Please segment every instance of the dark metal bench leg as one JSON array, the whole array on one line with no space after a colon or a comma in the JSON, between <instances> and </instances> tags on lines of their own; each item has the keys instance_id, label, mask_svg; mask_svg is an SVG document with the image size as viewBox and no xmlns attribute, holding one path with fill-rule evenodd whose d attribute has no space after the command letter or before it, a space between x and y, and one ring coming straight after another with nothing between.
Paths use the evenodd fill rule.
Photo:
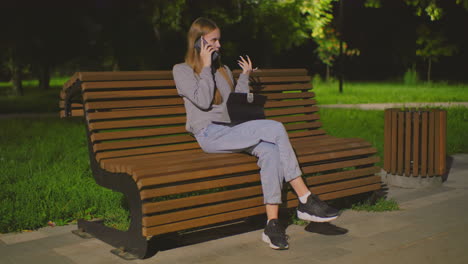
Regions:
<instances>
[{"instance_id":1,"label":"dark metal bench leg","mask_svg":"<svg viewBox=\"0 0 468 264\"><path fill-rule=\"evenodd\" d=\"M116 249L111 250L112 253L127 260L139 259L146 257L147 247L148 249L148 243L146 238L134 233L130 231L121 231L104 225L103 221L94 221L78 220L78 229L73 233L85 238L95 237L110 245L114 246Z\"/></svg>"},{"instance_id":2,"label":"dark metal bench leg","mask_svg":"<svg viewBox=\"0 0 468 264\"><path fill-rule=\"evenodd\" d=\"M90 154L90 164L95 179L98 184L106 188L123 193L127 201L131 219L129 229L125 231L118 230L104 225L104 221L87 221L82 219L78 220L78 230L73 232L82 237L94 237L116 248L111 252L127 260L140 258L141 259L149 257L149 241L142 235L142 202L140 198L139 190L135 182L130 175L123 173L111 173L101 169L95 158L90 140L89 129L88 130L88 147Z\"/></svg>"}]
</instances>

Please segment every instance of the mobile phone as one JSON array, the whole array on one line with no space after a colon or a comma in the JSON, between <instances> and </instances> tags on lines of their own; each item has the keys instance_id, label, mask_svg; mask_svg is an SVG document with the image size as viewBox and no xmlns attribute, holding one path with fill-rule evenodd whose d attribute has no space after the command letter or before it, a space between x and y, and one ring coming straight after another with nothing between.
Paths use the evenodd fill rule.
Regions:
<instances>
[{"instance_id":1,"label":"mobile phone","mask_svg":"<svg viewBox=\"0 0 468 264\"><path fill-rule=\"evenodd\" d=\"M199 53L201 50L201 40L203 40L204 44L205 45L209 45L207 41L202 37L201 37L199 38L198 38L194 45L194 47ZM215 51L212 54L212 61L213 61L218 58L219 54L219 52Z\"/></svg>"}]
</instances>

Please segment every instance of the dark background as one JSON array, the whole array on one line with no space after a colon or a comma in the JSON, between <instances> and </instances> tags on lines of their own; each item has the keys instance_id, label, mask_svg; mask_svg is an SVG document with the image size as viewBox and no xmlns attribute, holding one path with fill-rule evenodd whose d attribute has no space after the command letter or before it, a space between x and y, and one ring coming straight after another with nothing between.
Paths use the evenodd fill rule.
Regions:
<instances>
[{"instance_id":1,"label":"dark background","mask_svg":"<svg viewBox=\"0 0 468 264\"><path fill-rule=\"evenodd\" d=\"M35 1L5 2L0 5L0 81L9 81L12 74L8 66L12 57L23 66L24 78L35 78L44 72L52 75L67 76L77 71L130 70L171 70L173 65L183 61L186 44L186 32L193 20L200 16L212 17L221 14L232 20L241 14L241 19L236 22L214 19L222 29L223 61L232 68L237 68L235 61L239 55L248 54L259 68L286 68L305 67L313 74L325 75L325 66L317 57L315 50L317 46L311 38L296 46L277 48L272 33L262 31L266 23L280 29L282 24L275 16L259 22L254 5L238 0L223 1L205 0L188 0L179 14L179 27L175 29L162 23L156 26L149 13L156 4L164 10L164 1L150 0L88 0L84 1ZM468 36L466 29L468 22L468 12L453 1L438 1L445 13L441 20L433 22L426 16L416 16L414 9L406 5L402 1L384 0L382 8L365 8L362 0L348 0L344 2L343 37L350 47L360 49L360 56L346 57L344 76L346 80L400 80L408 68L415 67L424 80L428 64L415 55L416 47L416 27L426 23L432 30L442 32L450 43L458 47L457 54L443 58L433 64L432 79L457 82L467 82ZM335 4L335 23L337 28L339 5ZM337 66L332 69L332 76L337 74Z\"/></svg>"}]
</instances>

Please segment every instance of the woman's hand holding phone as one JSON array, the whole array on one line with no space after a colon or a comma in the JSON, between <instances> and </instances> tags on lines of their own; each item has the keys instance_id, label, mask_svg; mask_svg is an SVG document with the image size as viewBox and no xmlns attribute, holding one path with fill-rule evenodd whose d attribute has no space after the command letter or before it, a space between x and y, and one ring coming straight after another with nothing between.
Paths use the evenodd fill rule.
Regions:
<instances>
[{"instance_id":1,"label":"woman's hand holding phone","mask_svg":"<svg viewBox=\"0 0 468 264\"><path fill-rule=\"evenodd\" d=\"M247 61L244 57L240 56L240 60L238 60L238 63L240 67L241 67L243 71L242 73L245 74L250 74L250 72L254 71L258 68L252 69L252 63L249 56L247 55L245 55L247 59Z\"/></svg>"},{"instance_id":2,"label":"woman's hand holding phone","mask_svg":"<svg viewBox=\"0 0 468 264\"><path fill-rule=\"evenodd\" d=\"M212 60L212 53L215 51L213 47L210 45L205 44L205 40L204 42L201 36L201 38L200 45L201 43L200 56L202 60L203 66L203 67L207 67L211 66Z\"/></svg>"}]
</instances>

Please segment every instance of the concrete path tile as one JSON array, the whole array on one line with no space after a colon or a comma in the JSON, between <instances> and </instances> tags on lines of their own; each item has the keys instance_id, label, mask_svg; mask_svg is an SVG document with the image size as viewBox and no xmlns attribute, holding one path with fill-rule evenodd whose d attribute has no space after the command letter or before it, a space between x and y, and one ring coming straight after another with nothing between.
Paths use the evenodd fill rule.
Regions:
<instances>
[{"instance_id":1,"label":"concrete path tile","mask_svg":"<svg viewBox=\"0 0 468 264\"><path fill-rule=\"evenodd\" d=\"M103 242L96 239L81 239L80 237L80 242L64 246L54 248L53 251L54 253L63 257L67 259L70 263L103 264L129 264L129 262L115 255L110 252L113 248L109 245Z\"/></svg>"},{"instance_id":2,"label":"concrete path tile","mask_svg":"<svg viewBox=\"0 0 468 264\"><path fill-rule=\"evenodd\" d=\"M4 234L0 235L0 241L1 241L5 244L9 245L19 243L35 240L48 237L47 236L47 234L37 231L30 231L32 232L12 233Z\"/></svg>"}]
</instances>

